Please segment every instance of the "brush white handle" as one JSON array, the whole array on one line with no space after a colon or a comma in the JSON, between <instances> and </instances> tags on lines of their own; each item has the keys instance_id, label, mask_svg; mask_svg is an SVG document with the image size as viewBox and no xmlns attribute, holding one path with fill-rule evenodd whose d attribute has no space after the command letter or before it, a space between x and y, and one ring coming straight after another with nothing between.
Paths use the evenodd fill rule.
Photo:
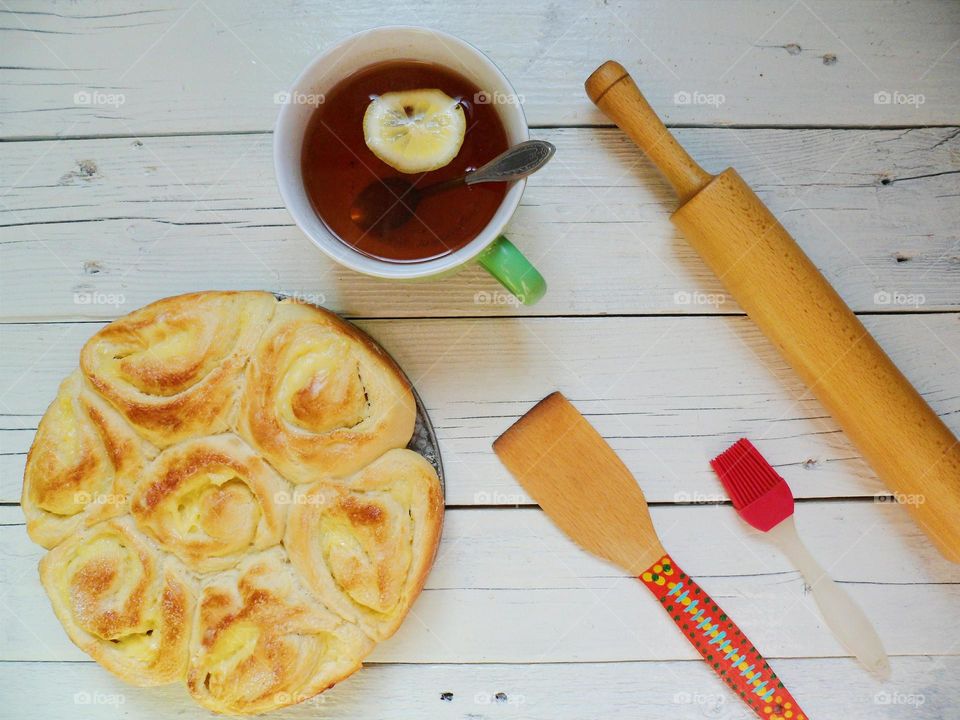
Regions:
<instances>
[{"instance_id":1,"label":"brush white handle","mask_svg":"<svg viewBox=\"0 0 960 720\"><path fill-rule=\"evenodd\" d=\"M824 619L836 638L869 670L882 678L889 678L890 670L889 661L880 639L871 623L862 610L852 599L827 573L809 552L797 533L792 514L767 532L799 571L812 590L813 596Z\"/></svg>"}]
</instances>

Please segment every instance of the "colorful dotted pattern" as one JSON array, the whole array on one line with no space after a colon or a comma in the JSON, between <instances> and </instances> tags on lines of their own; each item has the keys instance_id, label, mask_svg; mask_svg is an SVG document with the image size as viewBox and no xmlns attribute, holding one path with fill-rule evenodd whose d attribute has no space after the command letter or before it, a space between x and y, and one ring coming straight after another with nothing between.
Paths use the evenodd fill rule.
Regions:
<instances>
[{"instance_id":1,"label":"colorful dotted pattern","mask_svg":"<svg viewBox=\"0 0 960 720\"><path fill-rule=\"evenodd\" d=\"M807 717L767 663L748 639L709 596L666 555L640 575L640 580L649 588L691 643L731 689L761 717L770 720L807 720Z\"/></svg>"}]
</instances>

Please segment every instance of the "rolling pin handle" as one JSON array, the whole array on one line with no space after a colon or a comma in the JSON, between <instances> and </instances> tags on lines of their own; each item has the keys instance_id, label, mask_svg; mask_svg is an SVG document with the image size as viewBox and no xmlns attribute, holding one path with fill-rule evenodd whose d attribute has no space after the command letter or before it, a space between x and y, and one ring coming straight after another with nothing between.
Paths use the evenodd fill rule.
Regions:
<instances>
[{"instance_id":1,"label":"rolling pin handle","mask_svg":"<svg viewBox=\"0 0 960 720\"><path fill-rule=\"evenodd\" d=\"M686 203L713 179L712 175L703 170L677 141L647 102L628 72L622 65L614 61L607 61L594 71L585 82L585 89L591 100L641 147L674 188L682 203Z\"/></svg>"}]
</instances>

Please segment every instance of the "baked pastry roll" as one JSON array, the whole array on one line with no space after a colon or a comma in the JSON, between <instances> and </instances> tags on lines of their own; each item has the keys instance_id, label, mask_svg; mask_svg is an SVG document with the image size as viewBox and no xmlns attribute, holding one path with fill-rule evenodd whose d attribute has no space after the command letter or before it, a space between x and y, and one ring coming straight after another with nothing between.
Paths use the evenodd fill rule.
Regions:
<instances>
[{"instance_id":1,"label":"baked pastry roll","mask_svg":"<svg viewBox=\"0 0 960 720\"><path fill-rule=\"evenodd\" d=\"M103 328L86 343L81 352L80 366L92 385L147 439L160 448L193 436L214 434L227 430L244 366L277 302L271 294L259 292L206 292L166 298L126 315Z\"/></svg>"},{"instance_id":2,"label":"baked pastry roll","mask_svg":"<svg viewBox=\"0 0 960 720\"><path fill-rule=\"evenodd\" d=\"M40 562L40 577L55 612L73 642L102 665L126 682L143 686L165 684L181 679L185 670L196 591L189 575L176 559L160 555L148 540L137 531L129 517L103 521L64 541L47 554Z\"/></svg>"},{"instance_id":3,"label":"baked pastry roll","mask_svg":"<svg viewBox=\"0 0 960 720\"><path fill-rule=\"evenodd\" d=\"M299 702L321 692L357 670L374 644L357 626L344 620L311 598L298 582L280 546L242 560L236 569L213 576L201 590L186 679L188 690L201 705L216 712L233 713L259 713Z\"/></svg>"},{"instance_id":4,"label":"baked pastry roll","mask_svg":"<svg viewBox=\"0 0 960 720\"><path fill-rule=\"evenodd\" d=\"M191 569L200 573L231 567L247 552L264 549L281 542L290 486L258 455L237 436L230 433L182 442L162 452L148 468L131 496L131 513L140 529L157 541L164 549L177 555Z\"/></svg>"},{"instance_id":5,"label":"baked pastry roll","mask_svg":"<svg viewBox=\"0 0 960 720\"><path fill-rule=\"evenodd\" d=\"M112 516L123 514L127 509L127 493L147 460L157 451L140 439L111 406L85 385L82 374L77 370L62 383L56 397L43 416L27 458L21 502L27 521L27 531L33 540L48 549L80 529Z\"/></svg>"},{"instance_id":6,"label":"baked pastry roll","mask_svg":"<svg viewBox=\"0 0 960 720\"><path fill-rule=\"evenodd\" d=\"M413 391L399 368L362 332L328 312L259 292L206 292L165 299L127 315L99 331L82 348L80 368L65 380L41 421L26 463L22 501L30 537L50 550L40 563L40 576L54 610L73 642L122 680L142 686L183 680L198 703L219 712L258 713L301 702L356 671L376 642L394 633L421 589L437 546L443 509L441 487L431 464L404 448L413 434L417 412Z\"/></svg>"},{"instance_id":7,"label":"baked pastry roll","mask_svg":"<svg viewBox=\"0 0 960 720\"><path fill-rule=\"evenodd\" d=\"M355 472L387 450L405 446L411 438L417 413L410 385L398 367L362 334L329 312L288 300L280 302L249 363L238 418L238 431L288 479L297 483L313 482L324 477L341 477Z\"/></svg>"},{"instance_id":8,"label":"baked pastry roll","mask_svg":"<svg viewBox=\"0 0 960 720\"><path fill-rule=\"evenodd\" d=\"M441 529L443 506L441 487L433 466L419 454L405 449L396 449L388 452L342 484L321 481L295 496L285 537L285 545L293 564L312 592L325 604L343 616L358 623L375 640L384 640L396 631L422 587L437 547Z\"/></svg>"}]
</instances>

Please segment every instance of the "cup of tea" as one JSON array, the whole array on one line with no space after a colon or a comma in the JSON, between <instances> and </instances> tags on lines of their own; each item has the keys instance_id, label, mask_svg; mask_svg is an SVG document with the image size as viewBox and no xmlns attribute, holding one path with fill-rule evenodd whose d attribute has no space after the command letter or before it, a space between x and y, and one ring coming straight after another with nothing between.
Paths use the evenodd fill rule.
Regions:
<instances>
[{"instance_id":1,"label":"cup of tea","mask_svg":"<svg viewBox=\"0 0 960 720\"><path fill-rule=\"evenodd\" d=\"M520 98L498 67L477 48L449 34L413 26L378 27L352 36L317 56L298 77L290 91L274 98L282 105L275 128L273 146L275 170L281 195L296 224L327 256L356 271L381 278L413 280L448 274L476 260L524 304L535 304L546 292L546 282L538 271L502 233L519 205L526 182L454 184L440 192L422 192L412 208L413 192L469 173L514 145L530 138ZM364 211L361 199L370 195L371 184L386 186L407 211L397 223L360 221Z\"/></svg>"}]
</instances>

